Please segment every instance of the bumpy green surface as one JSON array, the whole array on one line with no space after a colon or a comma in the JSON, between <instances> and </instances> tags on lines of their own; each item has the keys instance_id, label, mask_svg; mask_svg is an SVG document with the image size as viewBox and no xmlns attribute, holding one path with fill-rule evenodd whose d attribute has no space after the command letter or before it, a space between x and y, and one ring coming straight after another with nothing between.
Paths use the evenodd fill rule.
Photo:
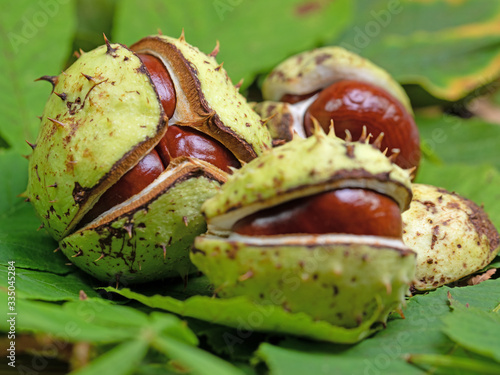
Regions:
<instances>
[{"instance_id":1,"label":"bumpy green surface","mask_svg":"<svg viewBox=\"0 0 500 375\"><path fill-rule=\"evenodd\" d=\"M159 124L163 114L157 95L148 76L140 69L142 65L139 59L130 51L121 45L112 44L113 53L106 53L108 47L102 46L85 54L80 58L65 72L58 77L58 82L46 105L42 119L41 128L30 163L28 190L29 197L45 227L53 237L59 240L67 234L78 221L90 203L86 198L91 194L94 187L105 180L108 174L121 160L141 144L159 132ZM49 118L59 121L64 125L54 124ZM67 96L63 99L54 93ZM91 79L86 78L83 74L88 75Z\"/></svg>"},{"instance_id":2,"label":"bumpy green surface","mask_svg":"<svg viewBox=\"0 0 500 375\"><path fill-rule=\"evenodd\" d=\"M263 237L257 238L242 236L236 236L227 239L211 236L203 236L197 237L191 256L193 263L210 278L218 295L222 297L246 296L257 303L265 305L278 305L289 312L305 312L315 320L324 320L334 325L350 328L359 326L366 320L385 322L389 313L401 304L415 271L415 254L403 246L402 242L397 240L384 240L372 238L366 243L360 242L360 236L367 240L367 236L339 235L323 235L314 239L322 244L314 246L307 242L307 236L277 236L273 239Z\"/></svg>"},{"instance_id":3,"label":"bumpy green surface","mask_svg":"<svg viewBox=\"0 0 500 375\"><path fill-rule=\"evenodd\" d=\"M296 139L265 154L245 165L241 170L230 177L220 193L209 200L202 206L209 223L209 230L215 233L229 231L236 220L259 210L296 198L314 194L337 188L350 187L368 188L390 196L397 202L402 210L408 208L411 198L411 185L408 173L394 164L378 150L368 144L356 142L345 142L332 134L327 136L321 129L317 129L314 136L304 139Z\"/></svg>"},{"instance_id":4,"label":"bumpy green surface","mask_svg":"<svg viewBox=\"0 0 500 375\"><path fill-rule=\"evenodd\" d=\"M189 257L189 249L195 237L206 230L206 224L200 212L200 205L216 192L220 184L204 176L190 178L166 187L166 192L127 213L122 214L109 222L92 229L84 228L66 237L61 243L61 249L77 266L99 279L106 282L118 280L123 284L149 281L165 277L184 276L193 270Z\"/></svg>"},{"instance_id":5,"label":"bumpy green surface","mask_svg":"<svg viewBox=\"0 0 500 375\"><path fill-rule=\"evenodd\" d=\"M364 58L341 47L327 46L297 54L284 61L275 68L265 80L262 87L264 99L269 100L280 100L284 94L294 94L298 95L311 93L326 87L335 82L344 79L357 80L373 84L386 90L403 104L409 112L413 113L410 101L403 88L391 76L388 72Z\"/></svg>"}]
</instances>

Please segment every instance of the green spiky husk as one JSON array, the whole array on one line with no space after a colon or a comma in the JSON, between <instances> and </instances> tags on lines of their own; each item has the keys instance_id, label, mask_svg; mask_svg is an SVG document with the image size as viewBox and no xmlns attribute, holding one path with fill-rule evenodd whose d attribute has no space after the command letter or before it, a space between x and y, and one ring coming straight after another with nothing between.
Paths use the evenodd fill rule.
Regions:
<instances>
[{"instance_id":1,"label":"green spiky husk","mask_svg":"<svg viewBox=\"0 0 500 375\"><path fill-rule=\"evenodd\" d=\"M230 79L222 64L218 64L214 56L204 54L198 48L191 45L182 37L178 39L163 35L156 35L147 37L132 45L131 49L139 53L145 53L153 55L162 61L168 70L176 88L178 104L171 122L195 128L211 136L220 141L240 159L246 162L272 147L271 137L265 125L261 122L261 118L249 106L245 97L241 95ZM190 104L195 102L200 103L199 107L193 109Z\"/></svg>"},{"instance_id":2,"label":"green spiky husk","mask_svg":"<svg viewBox=\"0 0 500 375\"><path fill-rule=\"evenodd\" d=\"M225 239L213 236L197 236L191 255L191 260L213 283L218 296L227 298L242 295L247 296L256 303L277 305L290 312L304 312L316 320L324 320L334 325L350 328L360 326L364 321L372 320L384 323L390 313L402 305L415 271L415 254L404 246L401 241L373 238L366 242L368 236L338 235L318 236L282 236L258 238L235 236Z\"/></svg>"},{"instance_id":3,"label":"green spiky husk","mask_svg":"<svg viewBox=\"0 0 500 375\"><path fill-rule=\"evenodd\" d=\"M166 131L166 121L154 87L139 58L122 45L113 44L111 54L105 45L84 54L74 64L58 77L58 81L44 109L41 126L29 167L28 196L45 228L55 239L60 240L74 228L80 219L104 191L140 159L146 151L154 146L154 140ZM66 95L65 101L54 93ZM60 124L55 123L48 118L56 119Z\"/></svg>"},{"instance_id":4,"label":"green spiky husk","mask_svg":"<svg viewBox=\"0 0 500 375\"><path fill-rule=\"evenodd\" d=\"M196 236L206 231L206 223L200 212L201 204L218 190L221 184L200 170L190 173L180 173L184 177L177 181L168 181L153 194L153 198L137 204L130 200L124 206L125 210L101 223L97 222L65 237L60 244L61 250L77 266L100 280L108 282L117 278L126 283L138 283L176 276L184 277L195 269L189 259L189 250Z\"/></svg>"}]
</instances>

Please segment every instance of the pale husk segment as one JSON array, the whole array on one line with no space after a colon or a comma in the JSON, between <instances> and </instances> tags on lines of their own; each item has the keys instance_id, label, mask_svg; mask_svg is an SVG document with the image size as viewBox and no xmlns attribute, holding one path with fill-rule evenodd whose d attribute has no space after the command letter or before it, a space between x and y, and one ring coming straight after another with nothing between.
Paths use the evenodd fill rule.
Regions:
<instances>
[{"instance_id":1,"label":"pale husk segment","mask_svg":"<svg viewBox=\"0 0 500 375\"><path fill-rule=\"evenodd\" d=\"M79 220L105 190L115 182L150 150L166 131L166 119L154 88L139 59L130 51L121 45L113 44L108 47L103 46L84 54L66 71L58 77L58 82L46 105L42 119L41 128L30 163L28 195L46 229L57 241L69 233Z\"/></svg>"},{"instance_id":2,"label":"pale husk segment","mask_svg":"<svg viewBox=\"0 0 500 375\"><path fill-rule=\"evenodd\" d=\"M414 286L417 290L431 290L443 285L453 282L482 269L492 261L500 250L498 233L484 211L473 202L458 195L437 187L423 184L412 184L414 195L410 208L402 214L403 224L403 242L417 253L417 265L416 278Z\"/></svg>"},{"instance_id":3,"label":"pale husk segment","mask_svg":"<svg viewBox=\"0 0 500 375\"><path fill-rule=\"evenodd\" d=\"M262 88L264 99L277 101L281 99L284 94L290 94L299 95L308 94L327 87L337 81L348 79L369 83L384 89L401 102L409 113L413 113L410 101L406 93L399 83L385 70L366 59L341 47L333 46L327 46L297 54L284 61L274 68L264 82Z\"/></svg>"},{"instance_id":4,"label":"pale husk segment","mask_svg":"<svg viewBox=\"0 0 500 375\"><path fill-rule=\"evenodd\" d=\"M415 271L415 254L399 240L350 235L290 236L263 237L232 236L226 239L213 236L197 236L191 255L192 262L213 282L217 296L226 298L243 295L262 305L276 305L290 312L304 312L316 320L323 320L335 325L350 328L359 326L365 321L373 319L379 322L385 322L389 313L402 305Z\"/></svg>"}]
</instances>

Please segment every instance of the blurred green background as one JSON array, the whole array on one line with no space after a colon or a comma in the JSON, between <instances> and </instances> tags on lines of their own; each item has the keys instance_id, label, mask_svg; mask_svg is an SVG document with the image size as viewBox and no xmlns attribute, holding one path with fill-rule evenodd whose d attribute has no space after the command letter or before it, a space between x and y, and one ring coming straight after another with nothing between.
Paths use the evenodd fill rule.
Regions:
<instances>
[{"instance_id":1,"label":"blurred green background","mask_svg":"<svg viewBox=\"0 0 500 375\"><path fill-rule=\"evenodd\" d=\"M252 99L259 99L259 82L276 64L294 53L326 44L337 44L368 58L386 69L407 88L415 107L438 105L448 113L470 116L470 109L465 106L472 98L497 93L500 68L500 2L496 0L431 1L385 0L276 0L272 1L254 0L169 1L161 0L42 0L36 1L20 0L15 2L2 2L0 67L3 73L0 83L3 95L1 104L0 146L18 148L25 138L34 139L37 127L36 116L41 114L48 89L43 83L33 85L33 79L46 74L57 74L75 59L74 52L80 49L87 51L103 43L103 32L113 42L130 44L144 36L160 31L167 35L178 36L184 28L187 41L208 54L219 40L222 49L218 57L235 83L244 78L243 91Z\"/></svg>"}]
</instances>

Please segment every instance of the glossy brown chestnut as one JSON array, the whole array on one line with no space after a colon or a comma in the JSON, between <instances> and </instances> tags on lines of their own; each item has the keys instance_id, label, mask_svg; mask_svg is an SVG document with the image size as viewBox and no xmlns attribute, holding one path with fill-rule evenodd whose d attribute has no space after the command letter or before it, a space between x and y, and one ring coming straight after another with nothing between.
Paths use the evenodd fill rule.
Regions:
<instances>
[{"instance_id":1,"label":"glossy brown chestnut","mask_svg":"<svg viewBox=\"0 0 500 375\"><path fill-rule=\"evenodd\" d=\"M239 234L256 236L263 235L292 234L300 233L315 234L340 233L401 238L402 232L402 222L400 210L396 202L387 196L365 189L351 189L345 188L298 199L255 213L236 222L232 229Z\"/></svg>"},{"instance_id":2,"label":"glossy brown chestnut","mask_svg":"<svg viewBox=\"0 0 500 375\"><path fill-rule=\"evenodd\" d=\"M156 147L165 165L169 164L170 159L182 156L188 156L197 158L208 162L229 173L231 172L230 167L238 168L241 166L239 162L233 154L219 142L194 129L187 127L182 127L173 125L168 127L167 133Z\"/></svg>"},{"instance_id":3,"label":"glossy brown chestnut","mask_svg":"<svg viewBox=\"0 0 500 375\"><path fill-rule=\"evenodd\" d=\"M157 152L153 150L142 159L141 159L137 165L120 178L120 180L109 188L100 198L98 202L87 213L80 223L83 225L91 221L102 213L115 206L141 191L157 178L165 168Z\"/></svg>"},{"instance_id":4,"label":"glossy brown chestnut","mask_svg":"<svg viewBox=\"0 0 500 375\"><path fill-rule=\"evenodd\" d=\"M344 138L346 129L350 132L354 140L359 139L363 130L363 126L367 126L367 130L375 139L382 131L384 135L381 146L381 150L388 148L388 155L390 155L393 149L398 149L400 153L396 160L396 164L405 169L419 166L420 157L420 146L418 129L412 117L400 102L384 90L378 87L364 82L348 80L342 80L331 85L320 92L317 99L312 103L306 112L304 119L305 132L309 137L313 132L312 116L318 121L325 131L327 132L333 119L336 135Z\"/></svg>"},{"instance_id":5,"label":"glossy brown chestnut","mask_svg":"<svg viewBox=\"0 0 500 375\"><path fill-rule=\"evenodd\" d=\"M172 117L176 107L176 95L174 86L169 73L162 62L157 58L153 56L144 54L138 54L138 56L146 67L162 104L164 111L168 118Z\"/></svg>"}]
</instances>

